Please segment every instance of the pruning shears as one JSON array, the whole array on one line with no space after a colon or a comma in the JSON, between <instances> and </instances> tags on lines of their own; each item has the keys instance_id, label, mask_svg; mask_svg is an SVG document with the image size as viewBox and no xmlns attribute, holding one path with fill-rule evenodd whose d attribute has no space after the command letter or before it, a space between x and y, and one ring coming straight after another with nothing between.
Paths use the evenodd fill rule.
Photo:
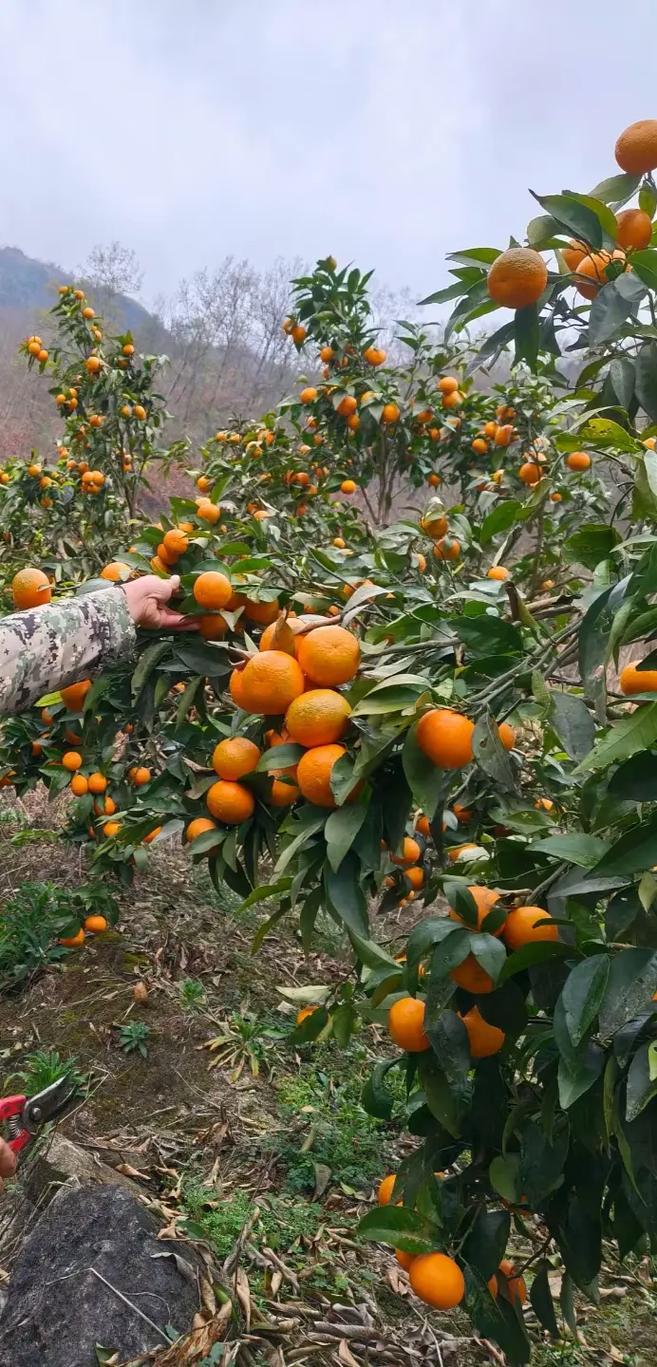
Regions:
<instances>
[{"instance_id":1,"label":"pruning shears","mask_svg":"<svg viewBox=\"0 0 657 1367\"><path fill-rule=\"evenodd\" d=\"M20 1095L0 1098L0 1127L5 1123L7 1128L7 1141L10 1149L17 1155L31 1142L42 1126L58 1117L67 1107L77 1089L69 1077L65 1075L31 1097Z\"/></svg>"}]
</instances>

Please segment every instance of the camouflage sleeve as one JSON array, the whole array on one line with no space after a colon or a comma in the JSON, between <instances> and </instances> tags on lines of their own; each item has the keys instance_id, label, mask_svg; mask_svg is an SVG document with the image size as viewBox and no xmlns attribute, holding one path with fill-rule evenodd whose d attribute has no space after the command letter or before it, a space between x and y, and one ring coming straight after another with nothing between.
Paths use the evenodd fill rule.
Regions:
<instances>
[{"instance_id":1,"label":"camouflage sleeve","mask_svg":"<svg viewBox=\"0 0 657 1367\"><path fill-rule=\"evenodd\" d=\"M29 707L43 694L76 681L112 664L131 653L136 641L135 629L122 591L110 588L10 615L0 621L0 713L18 712Z\"/></svg>"}]
</instances>

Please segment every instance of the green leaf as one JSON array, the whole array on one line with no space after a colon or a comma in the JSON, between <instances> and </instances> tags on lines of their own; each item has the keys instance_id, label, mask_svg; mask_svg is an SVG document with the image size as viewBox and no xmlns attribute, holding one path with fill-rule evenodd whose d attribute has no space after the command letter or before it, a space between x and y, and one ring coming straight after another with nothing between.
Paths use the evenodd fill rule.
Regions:
<instances>
[{"instance_id":1,"label":"green leaf","mask_svg":"<svg viewBox=\"0 0 657 1367\"><path fill-rule=\"evenodd\" d=\"M634 713L613 723L606 736L601 739L591 753L580 763L576 772L603 769L630 757L638 751L647 750L657 738L657 702L640 706Z\"/></svg>"},{"instance_id":2,"label":"green leaf","mask_svg":"<svg viewBox=\"0 0 657 1367\"><path fill-rule=\"evenodd\" d=\"M615 529L606 524L590 523L581 528L566 540L564 547L569 561L581 564L593 570L600 561L608 558L614 547L620 543L621 537Z\"/></svg>"},{"instance_id":3,"label":"green leaf","mask_svg":"<svg viewBox=\"0 0 657 1367\"><path fill-rule=\"evenodd\" d=\"M477 722L473 735L473 749L476 762L483 770L503 790L516 790L517 784L514 769L508 754L499 737L496 723L487 711Z\"/></svg>"},{"instance_id":4,"label":"green leaf","mask_svg":"<svg viewBox=\"0 0 657 1367\"><path fill-rule=\"evenodd\" d=\"M304 747L293 743L288 743L267 750L261 755L256 765L255 772L267 773L275 769L289 768L297 764L305 752Z\"/></svg>"},{"instance_id":5,"label":"green leaf","mask_svg":"<svg viewBox=\"0 0 657 1367\"><path fill-rule=\"evenodd\" d=\"M427 1021L426 1030L436 1057L439 1061L441 1069L450 1085L458 1086L471 1067L471 1060L466 1029L460 1017L454 1011L442 1011L440 1016L432 1021Z\"/></svg>"},{"instance_id":6,"label":"green leaf","mask_svg":"<svg viewBox=\"0 0 657 1367\"><path fill-rule=\"evenodd\" d=\"M633 251L631 256L632 268L643 282L653 291L657 290L657 251L654 247L641 250Z\"/></svg>"},{"instance_id":7,"label":"green leaf","mask_svg":"<svg viewBox=\"0 0 657 1367\"><path fill-rule=\"evenodd\" d=\"M542 1262L536 1266L534 1278L530 1290L530 1302L540 1324L552 1337L557 1338L559 1334L559 1329L556 1317L549 1279L550 1265L546 1262Z\"/></svg>"},{"instance_id":8,"label":"green leaf","mask_svg":"<svg viewBox=\"0 0 657 1367\"><path fill-rule=\"evenodd\" d=\"M647 820L629 830L615 842L594 868L594 874L603 876L628 875L651 869L657 861L657 812Z\"/></svg>"},{"instance_id":9,"label":"green leaf","mask_svg":"<svg viewBox=\"0 0 657 1367\"><path fill-rule=\"evenodd\" d=\"M498 534L507 530L511 527L526 520L526 509L518 500L509 499L498 503L491 512L486 515L482 524L479 534L479 539L483 547L488 544Z\"/></svg>"},{"instance_id":10,"label":"green leaf","mask_svg":"<svg viewBox=\"0 0 657 1367\"><path fill-rule=\"evenodd\" d=\"M566 1270L562 1279L559 1300L564 1320L572 1335L576 1342L578 1338L578 1330L574 1299L574 1286L572 1278Z\"/></svg>"},{"instance_id":11,"label":"green leaf","mask_svg":"<svg viewBox=\"0 0 657 1367\"><path fill-rule=\"evenodd\" d=\"M402 765L405 777L414 800L431 821L446 788L447 782L444 771L440 770L421 750L417 741L417 726L413 726L407 734L402 753Z\"/></svg>"},{"instance_id":12,"label":"green leaf","mask_svg":"<svg viewBox=\"0 0 657 1367\"><path fill-rule=\"evenodd\" d=\"M651 1044L646 1042L640 1046L633 1058L628 1071L626 1090L626 1118L628 1122L635 1120L657 1093L657 1079L651 1075L650 1060L650 1054Z\"/></svg>"},{"instance_id":13,"label":"green leaf","mask_svg":"<svg viewBox=\"0 0 657 1367\"><path fill-rule=\"evenodd\" d=\"M583 761L593 748L596 731L594 721L583 699L573 694L555 691L550 693L550 723L558 738L570 757L579 762Z\"/></svg>"},{"instance_id":14,"label":"green leaf","mask_svg":"<svg viewBox=\"0 0 657 1367\"><path fill-rule=\"evenodd\" d=\"M527 224L526 235L529 246L537 250L545 249L554 237L560 235L562 230L558 222L549 215L537 215Z\"/></svg>"},{"instance_id":15,"label":"green leaf","mask_svg":"<svg viewBox=\"0 0 657 1367\"><path fill-rule=\"evenodd\" d=\"M609 371L610 379L617 399L622 408L629 409L635 391L635 371L633 362L630 358L622 356L614 359L611 363Z\"/></svg>"},{"instance_id":16,"label":"green leaf","mask_svg":"<svg viewBox=\"0 0 657 1367\"><path fill-rule=\"evenodd\" d=\"M465 1264L466 1289L465 1308L480 1336L493 1341L501 1348L509 1367L522 1367L530 1361L531 1347L522 1319L516 1308L501 1296L494 1298L490 1295L485 1281L476 1269Z\"/></svg>"},{"instance_id":17,"label":"green leaf","mask_svg":"<svg viewBox=\"0 0 657 1367\"><path fill-rule=\"evenodd\" d=\"M421 1084L425 1093L427 1104L432 1114L450 1135L457 1139L460 1131L460 1110L459 1097L438 1064L432 1052L426 1052L418 1055L418 1072Z\"/></svg>"},{"instance_id":18,"label":"green leaf","mask_svg":"<svg viewBox=\"0 0 657 1367\"><path fill-rule=\"evenodd\" d=\"M504 1256L510 1232L510 1214L506 1211L487 1210L480 1208L477 1212L463 1244L462 1251L463 1258L480 1272L486 1281L495 1273Z\"/></svg>"},{"instance_id":19,"label":"green leaf","mask_svg":"<svg viewBox=\"0 0 657 1367\"><path fill-rule=\"evenodd\" d=\"M525 945L520 949L507 956L498 980L498 986L516 974L536 965L542 964L551 959L562 958L572 954L572 948L558 941L536 941Z\"/></svg>"},{"instance_id":20,"label":"green leaf","mask_svg":"<svg viewBox=\"0 0 657 1367\"><path fill-rule=\"evenodd\" d=\"M361 1103L369 1115L382 1120L389 1120L392 1116L394 1108L394 1099L385 1085L385 1080L390 1069L396 1065L397 1060L385 1060L377 1063L366 1083L361 1098Z\"/></svg>"},{"instance_id":21,"label":"green leaf","mask_svg":"<svg viewBox=\"0 0 657 1367\"><path fill-rule=\"evenodd\" d=\"M132 676L131 685L131 694L133 702L135 702L158 663L169 650L169 640L155 641L144 651Z\"/></svg>"},{"instance_id":22,"label":"green leaf","mask_svg":"<svg viewBox=\"0 0 657 1367\"><path fill-rule=\"evenodd\" d=\"M523 649L522 635L518 627L496 616L484 614L476 617L459 617L451 623L457 636L467 648L469 654L485 658L492 655L521 654Z\"/></svg>"},{"instance_id":23,"label":"green leaf","mask_svg":"<svg viewBox=\"0 0 657 1367\"><path fill-rule=\"evenodd\" d=\"M635 360L635 384L637 400L652 422L657 422L657 343L649 342L640 348Z\"/></svg>"},{"instance_id":24,"label":"green leaf","mask_svg":"<svg viewBox=\"0 0 657 1367\"><path fill-rule=\"evenodd\" d=\"M608 843L600 838L586 833L576 831L569 834L557 834L532 842L530 850L544 853L555 859L589 869L598 864L608 849Z\"/></svg>"},{"instance_id":25,"label":"green leaf","mask_svg":"<svg viewBox=\"0 0 657 1367\"><path fill-rule=\"evenodd\" d=\"M568 190L565 195L570 199L575 200L584 207L589 209L597 218L604 233L609 240L609 244L615 246L617 230L616 216L601 197L593 195L585 195Z\"/></svg>"},{"instance_id":26,"label":"green leaf","mask_svg":"<svg viewBox=\"0 0 657 1367\"><path fill-rule=\"evenodd\" d=\"M470 951L480 965L496 983L507 957L505 948L501 940L483 931L470 934Z\"/></svg>"},{"instance_id":27,"label":"green leaf","mask_svg":"<svg viewBox=\"0 0 657 1367\"><path fill-rule=\"evenodd\" d=\"M599 217L588 206L580 203L574 196L567 194L540 196L530 190L532 195L546 212L569 232L597 250L602 246L603 235Z\"/></svg>"},{"instance_id":28,"label":"green leaf","mask_svg":"<svg viewBox=\"0 0 657 1367\"><path fill-rule=\"evenodd\" d=\"M657 801L657 756L648 750L635 755L620 766L609 780L608 790L613 796L626 800L637 802Z\"/></svg>"},{"instance_id":29,"label":"green leaf","mask_svg":"<svg viewBox=\"0 0 657 1367\"><path fill-rule=\"evenodd\" d=\"M331 813L326 821L325 832L328 860L334 872L338 870L345 856L350 849L364 822L367 812L367 807L361 803L344 806Z\"/></svg>"},{"instance_id":30,"label":"green leaf","mask_svg":"<svg viewBox=\"0 0 657 1367\"><path fill-rule=\"evenodd\" d=\"M636 280L632 280L633 292L629 291L626 281L631 277L621 276L605 284L592 301L589 317L588 340L591 347L598 346L608 341L621 331L628 317L637 312L640 300L645 291L645 286Z\"/></svg>"},{"instance_id":31,"label":"green leaf","mask_svg":"<svg viewBox=\"0 0 657 1367\"><path fill-rule=\"evenodd\" d=\"M628 1022L650 1006L652 996L657 988L657 953L651 949L632 948L616 953L612 959L606 992L599 1011L599 1034L602 1039L609 1038Z\"/></svg>"},{"instance_id":32,"label":"green leaf","mask_svg":"<svg viewBox=\"0 0 657 1367\"><path fill-rule=\"evenodd\" d=\"M605 1052L595 1044L588 1043L582 1050L578 1057L568 1060L560 1056L558 1068L558 1093L560 1106L566 1111L589 1090L599 1078L605 1063Z\"/></svg>"},{"instance_id":33,"label":"green leaf","mask_svg":"<svg viewBox=\"0 0 657 1367\"><path fill-rule=\"evenodd\" d=\"M365 896L359 884L360 864L352 851L343 858L338 870L324 868L324 883L329 901L337 916L350 930L367 938L369 928Z\"/></svg>"},{"instance_id":34,"label":"green leaf","mask_svg":"<svg viewBox=\"0 0 657 1367\"><path fill-rule=\"evenodd\" d=\"M574 1048L581 1043L597 1015L606 990L610 968L609 958L605 955L594 955L575 966L570 973L561 994L567 1030Z\"/></svg>"},{"instance_id":35,"label":"green leaf","mask_svg":"<svg viewBox=\"0 0 657 1367\"><path fill-rule=\"evenodd\" d=\"M642 176L623 173L606 179L599 183L590 193L592 197L607 204L615 204L618 208L628 201L636 192L642 180Z\"/></svg>"},{"instance_id":36,"label":"green leaf","mask_svg":"<svg viewBox=\"0 0 657 1367\"><path fill-rule=\"evenodd\" d=\"M584 425L579 428L579 439L582 444L587 444L603 450L608 448L629 453L636 454L637 446L636 440L618 423L610 419L598 417L594 417L587 420Z\"/></svg>"},{"instance_id":37,"label":"green leaf","mask_svg":"<svg viewBox=\"0 0 657 1367\"><path fill-rule=\"evenodd\" d=\"M535 303L515 311L514 328L515 352L514 365L524 361L532 370L536 370L539 346L539 317L537 305Z\"/></svg>"},{"instance_id":38,"label":"green leaf","mask_svg":"<svg viewBox=\"0 0 657 1367\"><path fill-rule=\"evenodd\" d=\"M358 1236L362 1239L390 1245L394 1248L415 1254L433 1251L439 1241L439 1231L414 1210L392 1204L380 1206L367 1212L361 1219L357 1228Z\"/></svg>"},{"instance_id":39,"label":"green leaf","mask_svg":"<svg viewBox=\"0 0 657 1367\"><path fill-rule=\"evenodd\" d=\"M509 1154L505 1156L499 1155L492 1160L489 1167L489 1180L492 1187L505 1200L512 1204L516 1204L519 1200L521 1195L520 1186L520 1156L516 1154Z\"/></svg>"},{"instance_id":40,"label":"green leaf","mask_svg":"<svg viewBox=\"0 0 657 1367\"><path fill-rule=\"evenodd\" d=\"M641 188L639 194L639 208L644 212L652 219L657 208L657 194L654 188L645 183Z\"/></svg>"}]
</instances>

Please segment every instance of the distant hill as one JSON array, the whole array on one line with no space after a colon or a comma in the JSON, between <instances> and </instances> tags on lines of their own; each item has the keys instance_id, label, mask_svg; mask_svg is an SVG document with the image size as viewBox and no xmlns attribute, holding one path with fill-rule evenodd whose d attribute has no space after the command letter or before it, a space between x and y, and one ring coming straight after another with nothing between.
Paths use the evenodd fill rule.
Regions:
<instances>
[{"instance_id":1,"label":"distant hill","mask_svg":"<svg viewBox=\"0 0 657 1367\"><path fill-rule=\"evenodd\" d=\"M73 282L73 278L70 273L51 263L45 263L28 256L17 247L0 247L0 309L34 311L47 310L55 301L58 284ZM136 330L151 322L151 316L141 304L125 295L120 295L117 300L121 327L125 330Z\"/></svg>"}]
</instances>

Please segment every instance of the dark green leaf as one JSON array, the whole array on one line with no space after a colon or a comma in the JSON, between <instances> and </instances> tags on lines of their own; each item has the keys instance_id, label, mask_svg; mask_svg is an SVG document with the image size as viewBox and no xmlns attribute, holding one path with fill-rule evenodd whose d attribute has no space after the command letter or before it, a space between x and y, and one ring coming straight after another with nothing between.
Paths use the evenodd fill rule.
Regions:
<instances>
[{"instance_id":1,"label":"dark green leaf","mask_svg":"<svg viewBox=\"0 0 657 1367\"><path fill-rule=\"evenodd\" d=\"M657 290L657 251L654 247L633 251L631 256L632 268L643 282L652 290Z\"/></svg>"},{"instance_id":2,"label":"dark green leaf","mask_svg":"<svg viewBox=\"0 0 657 1367\"><path fill-rule=\"evenodd\" d=\"M642 408L653 422L657 421L657 343L649 342L640 348L635 360L635 379L636 395Z\"/></svg>"},{"instance_id":3,"label":"dark green leaf","mask_svg":"<svg viewBox=\"0 0 657 1367\"><path fill-rule=\"evenodd\" d=\"M513 363L517 364L523 361L534 371L537 365L539 344L539 317L537 305L532 304L526 307L516 310L514 321L515 355Z\"/></svg>"},{"instance_id":4,"label":"dark green leaf","mask_svg":"<svg viewBox=\"0 0 657 1367\"><path fill-rule=\"evenodd\" d=\"M543 1261L536 1268L534 1278L530 1290L530 1301L533 1309L542 1327L553 1337L558 1337L559 1333L549 1280L550 1265Z\"/></svg>"},{"instance_id":5,"label":"dark green leaf","mask_svg":"<svg viewBox=\"0 0 657 1367\"><path fill-rule=\"evenodd\" d=\"M427 1104L431 1112L449 1134L456 1138L460 1131L460 1104L456 1089L449 1082L432 1052L426 1052L418 1055L418 1074L425 1093Z\"/></svg>"},{"instance_id":6,"label":"dark green leaf","mask_svg":"<svg viewBox=\"0 0 657 1367\"><path fill-rule=\"evenodd\" d=\"M610 964L607 955L594 955L578 964L571 970L562 992L562 1000L567 1030L573 1045L577 1047L584 1038L596 1017L606 990L609 974Z\"/></svg>"},{"instance_id":7,"label":"dark green leaf","mask_svg":"<svg viewBox=\"0 0 657 1367\"><path fill-rule=\"evenodd\" d=\"M510 1367L521 1367L530 1361L531 1347L521 1318L516 1309L503 1297L492 1298L486 1286L486 1281L476 1269L467 1265L465 1269L466 1283L465 1305L470 1318L482 1337L493 1340L501 1348Z\"/></svg>"},{"instance_id":8,"label":"dark green leaf","mask_svg":"<svg viewBox=\"0 0 657 1367\"><path fill-rule=\"evenodd\" d=\"M608 791L619 798L636 802L657 801L657 755L649 751L645 751L634 756L621 765L612 776L609 782Z\"/></svg>"},{"instance_id":9,"label":"dark green leaf","mask_svg":"<svg viewBox=\"0 0 657 1367\"><path fill-rule=\"evenodd\" d=\"M499 1155L492 1160L489 1167L489 1180L492 1187L505 1200L512 1204L516 1204L519 1200L521 1195L520 1184L520 1156L516 1154L509 1154L505 1156Z\"/></svg>"},{"instance_id":10,"label":"dark green leaf","mask_svg":"<svg viewBox=\"0 0 657 1367\"><path fill-rule=\"evenodd\" d=\"M651 703L640 707L630 715L616 721L590 754L579 766L579 771L602 769L626 759L633 755L638 751L648 749L657 738L657 703Z\"/></svg>"},{"instance_id":11,"label":"dark green leaf","mask_svg":"<svg viewBox=\"0 0 657 1367\"><path fill-rule=\"evenodd\" d=\"M363 1090L361 1103L369 1115L382 1120L389 1120L393 1114L394 1104L394 1098L384 1085L387 1074L396 1064L396 1060L385 1060L376 1064Z\"/></svg>"},{"instance_id":12,"label":"dark green leaf","mask_svg":"<svg viewBox=\"0 0 657 1367\"><path fill-rule=\"evenodd\" d=\"M578 1057L568 1060L562 1056L559 1060L558 1079L559 1103L564 1110L568 1109L596 1083L602 1072L605 1061L605 1052L594 1043L587 1043L579 1052Z\"/></svg>"},{"instance_id":13,"label":"dark green leaf","mask_svg":"<svg viewBox=\"0 0 657 1367\"><path fill-rule=\"evenodd\" d=\"M439 1239L439 1231L415 1211L388 1203L367 1212L359 1222L357 1231L360 1238L390 1245L394 1248L416 1254L433 1251Z\"/></svg>"},{"instance_id":14,"label":"dark green leaf","mask_svg":"<svg viewBox=\"0 0 657 1367\"><path fill-rule=\"evenodd\" d=\"M479 539L482 545L486 545L499 533L507 530L515 524L526 520L526 510L523 504L513 499L498 502L491 512L486 515L482 524L479 534Z\"/></svg>"},{"instance_id":15,"label":"dark green leaf","mask_svg":"<svg viewBox=\"0 0 657 1367\"><path fill-rule=\"evenodd\" d=\"M627 202L635 193L641 182L642 176L623 173L606 179L601 182L590 192L591 196L608 204L613 204L618 207Z\"/></svg>"},{"instance_id":16,"label":"dark green leaf","mask_svg":"<svg viewBox=\"0 0 657 1367\"><path fill-rule=\"evenodd\" d=\"M454 1011L443 1011L436 1021L427 1022L426 1028L433 1050L448 1081L456 1085L465 1077L471 1066L471 1060L466 1029L460 1017Z\"/></svg>"},{"instance_id":17,"label":"dark green leaf","mask_svg":"<svg viewBox=\"0 0 657 1367\"><path fill-rule=\"evenodd\" d=\"M595 874L606 876L631 874L649 869L657 862L657 812L651 818L628 831L615 842L594 868Z\"/></svg>"},{"instance_id":18,"label":"dark green leaf","mask_svg":"<svg viewBox=\"0 0 657 1367\"><path fill-rule=\"evenodd\" d=\"M402 763L405 777L415 802L431 821L446 787L445 774L421 751L417 741L417 729L414 725L408 732L402 752Z\"/></svg>"},{"instance_id":19,"label":"dark green leaf","mask_svg":"<svg viewBox=\"0 0 657 1367\"><path fill-rule=\"evenodd\" d=\"M325 836L327 844L327 854L329 862L333 871L337 872L345 856L352 846L356 837L364 822L368 809L362 802L340 808L330 814L325 827Z\"/></svg>"},{"instance_id":20,"label":"dark green leaf","mask_svg":"<svg viewBox=\"0 0 657 1367\"><path fill-rule=\"evenodd\" d=\"M599 1013L599 1031L602 1039L609 1038L624 1025L649 1007L653 993L657 990L657 952L649 949L632 948L616 953L612 959L606 992Z\"/></svg>"},{"instance_id":21,"label":"dark green leaf","mask_svg":"<svg viewBox=\"0 0 657 1367\"><path fill-rule=\"evenodd\" d=\"M607 559L613 549L621 540L619 533L613 528L605 524L589 523L573 534L565 543L566 558L570 561L584 565L588 568L594 569L600 561Z\"/></svg>"},{"instance_id":22,"label":"dark green leaf","mask_svg":"<svg viewBox=\"0 0 657 1367\"><path fill-rule=\"evenodd\" d=\"M545 211L561 225L576 237L597 250L602 246L602 228L598 216L588 207L580 203L573 196L566 194L541 196L529 191Z\"/></svg>"},{"instance_id":23,"label":"dark green leaf","mask_svg":"<svg viewBox=\"0 0 657 1367\"><path fill-rule=\"evenodd\" d=\"M359 861L351 851L342 860L339 869L325 868L324 881L328 899L336 915L352 931L367 938L369 928L365 895L359 883L360 870Z\"/></svg>"},{"instance_id":24,"label":"dark green leaf","mask_svg":"<svg viewBox=\"0 0 657 1367\"><path fill-rule=\"evenodd\" d=\"M478 721L473 734L473 748L475 760L488 776L503 790L514 790L517 786L515 772L508 754L499 737L497 725L489 713L484 713Z\"/></svg>"},{"instance_id":25,"label":"dark green leaf","mask_svg":"<svg viewBox=\"0 0 657 1367\"><path fill-rule=\"evenodd\" d=\"M556 834L531 843L531 850L540 851L559 861L575 864L580 867L589 868L598 865L608 848L608 844L598 837L581 832L574 832L570 834Z\"/></svg>"},{"instance_id":26,"label":"dark green leaf","mask_svg":"<svg viewBox=\"0 0 657 1367\"><path fill-rule=\"evenodd\" d=\"M628 1122L635 1120L657 1093L657 1079L651 1078L650 1057L651 1043L643 1043L633 1057L627 1076L626 1097L626 1118Z\"/></svg>"},{"instance_id":27,"label":"dark green leaf","mask_svg":"<svg viewBox=\"0 0 657 1367\"><path fill-rule=\"evenodd\" d=\"M489 1211L479 1208L464 1242L462 1252L464 1259L479 1271L484 1279L488 1280L495 1272L504 1257L510 1231L510 1214L505 1211Z\"/></svg>"},{"instance_id":28,"label":"dark green leaf","mask_svg":"<svg viewBox=\"0 0 657 1367\"><path fill-rule=\"evenodd\" d=\"M583 699L573 694L555 691L550 693L550 722L561 743L571 758L579 762L585 759L592 749L595 736L595 723Z\"/></svg>"},{"instance_id":29,"label":"dark green leaf","mask_svg":"<svg viewBox=\"0 0 657 1367\"><path fill-rule=\"evenodd\" d=\"M608 282L593 299L590 310L588 336L590 345L594 347L606 342L620 332L627 318L638 310L640 300L645 291L645 286L631 277L622 275ZM628 289L628 280L632 288Z\"/></svg>"}]
</instances>

